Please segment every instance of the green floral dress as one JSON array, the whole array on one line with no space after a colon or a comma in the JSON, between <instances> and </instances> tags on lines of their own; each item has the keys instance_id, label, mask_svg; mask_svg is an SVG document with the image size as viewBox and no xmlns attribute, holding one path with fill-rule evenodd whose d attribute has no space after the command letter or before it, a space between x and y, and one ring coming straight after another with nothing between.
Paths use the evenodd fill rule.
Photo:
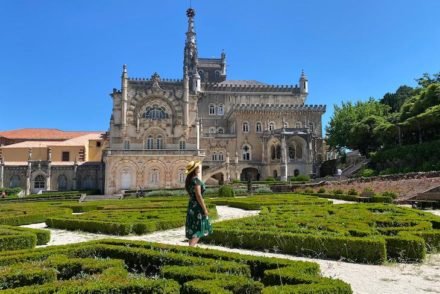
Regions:
<instances>
[{"instance_id":1,"label":"green floral dress","mask_svg":"<svg viewBox=\"0 0 440 294\"><path fill-rule=\"evenodd\" d=\"M203 210L201 206L198 202L195 195L195 186L200 184L201 188L202 197L206 189L205 184L199 178L195 177L192 180L189 186L189 192L190 196L187 213L186 222L185 234L187 239L198 238L212 234L212 227L210 222L208 218L204 216Z\"/></svg>"}]
</instances>

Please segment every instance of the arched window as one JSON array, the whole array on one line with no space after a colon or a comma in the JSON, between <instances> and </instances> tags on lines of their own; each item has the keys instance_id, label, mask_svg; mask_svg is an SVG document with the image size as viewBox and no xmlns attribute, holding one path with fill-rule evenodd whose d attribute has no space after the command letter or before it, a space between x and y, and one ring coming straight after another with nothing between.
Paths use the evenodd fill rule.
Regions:
<instances>
[{"instance_id":1,"label":"arched window","mask_svg":"<svg viewBox=\"0 0 440 294\"><path fill-rule=\"evenodd\" d=\"M271 131L275 129L275 123L274 122L270 122L269 125L269 131Z\"/></svg>"},{"instance_id":2,"label":"arched window","mask_svg":"<svg viewBox=\"0 0 440 294\"><path fill-rule=\"evenodd\" d=\"M217 161L218 160L217 157L217 153L215 152L213 153L212 154L211 158L213 161Z\"/></svg>"},{"instance_id":3,"label":"arched window","mask_svg":"<svg viewBox=\"0 0 440 294\"><path fill-rule=\"evenodd\" d=\"M156 149L163 149L163 141L162 136L158 135L160 136L157 136L156 141Z\"/></svg>"},{"instance_id":4,"label":"arched window","mask_svg":"<svg viewBox=\"0 0 440 294\"><path fill-rule=\"evenodd\" d=\"M277 146L273 145L271 147L271 159L274 160L275 160L276 156L276 147Z\"/></svg>"},{"instance_id":5,"label":"arched window","mask_svg":"<svg viewBox=\"0 0 440 294\"><path fill-rule=\"evenodd\" d=\"M211 134L215 134L216 132L216 128L214 127L210 127L209 130L210 135Z\"/></svg>"},{"instance_id":6,"label":"arched window","mask_svg":"<svg viewBox=\"0 0 440 294\"><path fill-rule=\"evenodd\" d=\"M261 133L262 131L262 127L261 122L257 122L256 125L256 131L257 133Z\"/></svg>"},{"instance_id":7,"label":"arched window","mask_svg":"<svg viewBox=\"0 0 440 294\"><path fill-rule=\"evenodd\" d=\"M218 155L218 160L220 161L224 161L224 157L222 152L221 151Z\"/></svg>"},{"instance_id":8,"label":"arched window","mask_svg":"<svg viewBox=\"0 0 440 294\"><path fill-rule=\"evenodd\" d=\"M184 183L185 183L186 178L185 169L179 169L178 172L178 177L179 183L183 184Z\"/></svg>"},{"instance_id":9,"label":"arched window","mask_svg":"<svg viewBox=\"0 0 440 294\"><path fill-rule=\"evenodd\" d=\"M295 149L293 146L289 146L288 149L288 153L289 159L295 159L295 152L296 154Z\"/></svg>"},{"instance_id":10,"label":"arched window","mask_svg":"<svg viewBox=\"0 0 440 294\"><path fill-rule=\"evenodd\" d=\"M10 179L9 183L9 187L11 188L20 187L20 182L21 180L19 175L13 175Z\"/></svg>"},{"instance_id":11,"label":"arched window","mask_svg":"<svg viewBox=\"0 0 440 294\"><path fill-rule=\"evenodd\" d=\"M242 149L242 159L247 161L251 160L251 149L248 145L244 145Z\"/></svg>"},{"instance_id":12,"label":"arched window","mask_svg":"<svg viewBox=\"0 0 440 294\"><path fill-rule=\"evenodd\" d=\"M283 126L284 128L288 128L288 122L284 122Z\"/></svg>"},{"instance_id":13,"label":"arched window","mask_svg":"<svg viewBox=\"0 0 440 294\"><path fill-rule=\"evenodd\" d=\"M217 115L224 115L224 106L223 104L219 104L217 107Z\"/></svg>"},{"instance_id":14,"label":"arched window","mask_svg":"<svg viewBox=\"0 0 440 294\"><path fill-rule=\"evenodd\" d=\"M150 134L146 140L145 145L145 149L154 149L153 144L154 146L154 141L152 136Z\"/></svg>"},{"instance_id":15,"label":"arched window","mask_svg":"<svg viewBox=\"0 0 440 294\"><path fill-rule=\"evenodd\" d=\"M224 134L224 129L221 127L220 126L217 130L217 133L220 134Z\"/></svg>"},{"instance_id":16,"label":"arched window","mask_svg":"<svg viewBox=\"0 0 440 294\"><path fill-rule=\"evenodd\" d=\"M302 126L301 122L296 122L296 128L302 128Z\"/></svg>"},{"instance_id":17,"label":"arched window","mask_svg":"<svg viewBox=\"0 0 440 294\"><path fill-rule=\"evenodd\" d=\"M144 118L148 119L155 120L167 119L169 116L166 112L164 107L159 107L158 105L154 105L151 107L147 107L145 112L144 114Z\"/></svg>"},{"instance_id":18,"label":"arched window","mask_svg":"<svg viewBox=\"0 0 440 294\"><path fill-rule=\"evenodd\" d=\"M182 140L179 142L179 149L181 150L185 150L186 148L186 142Z\"/></svg>"},{"instance_id":19,"label":"arched window","mask_svg":"<svg viewBox=\"0 0 440 294\"><path fill-rule=\"evenodd\" d=\"M45 177L42 175L37 175L39 176L35 177L34 182L34 188L37 189L44 189L45 187Z\"/></svg>"},{"instance_id":20,"label":"arched window","mask_svg":"<svg viewBox=\"0 0 440 294\"><path fill-rule=\"evenodd\" d=\"M150 176L150 183L154 184L158 184L160 179L160 173L158 169L157 168L153 168L151 171Z\"/></svg>"},{"instance_id":21,"label":"arched window","mask_svg":"<svg viewBox=\"0 0 440 294\"><path fill-rule=\"evenodd\" d=\"M217 81L220 77L220 71L216 70L215 73L215 77Z\"/></svg>"},{"instance_id":22,"label":"arched window","mask_svg":"<svg viewBox=\"0 0 440 294\"><path fill-rule=\"evenodd\" d=\"M277 159L281 159L281 146L279 145L277 145L276 150L276 157Z\"/></svg>"},{"instance_id":23,"label":"arched window","mask_svg":"<svg viewBox=\"0 0 440 294\"><path fill-rule=\"evenodd\" d=\"M209 115L215 115L215 113L216 109L215 104L210 104L209 107Z\"/></svg>"},{"instance_id":24,"label":"arched window","mask_svg":"<svg viewBox=\"0 0 440 294\"><path fill-rule=\"evenodd\" d=\"M63 191L67 190L67 177L64 175L60 175L58 178L57 182L58 184L58 189L59 191Z\"/></svg>"},{"instance_id":25,"label":"arched window","mask_svg":"<svg viewBox=\"0 0 440 294\"><path fill-rule=\"evenodd\" d=\"M242 126L242 130L244 133L248 133L249 131L249 123L247 122L243 122Z\"/></svg>"}]
</instances>

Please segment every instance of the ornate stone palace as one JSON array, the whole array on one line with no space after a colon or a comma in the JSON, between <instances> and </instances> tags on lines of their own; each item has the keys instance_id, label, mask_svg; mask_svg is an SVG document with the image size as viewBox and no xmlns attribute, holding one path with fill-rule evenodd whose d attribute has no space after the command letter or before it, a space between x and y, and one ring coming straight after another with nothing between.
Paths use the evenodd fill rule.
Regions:
<instances>
[{"instance_id":1,"label":"ornate stone palace","mask_svg":"<svg viewBox=\"0 0 440 294\"><path fill-rule=\"evenodd\" d=\"M223 52L219 58L199 58L194 23L195 13L193 9L187 9L188 24L184 52L182 80L163 79L156 72L149 79L128 77L127 66L123 67L120 90L114 89L112 94L113 104L109 134L109 145L103 156L105 164L105 193L110 194L129 189L147 189L183 187L185 179L184 169L189 160L201 159L203 178L210 183L225 182L235 179L262 179L273 177L285 180L290 176L301 174L316 174L324 153L321 121L326 106L305 104L308 93L308 80L303 71L299 79L299 84L294 86L274 86L251 80L227 80L226 69L226 56Z\"/></svg>"},{"instance_id":2,"label":"ornate stone palace","mask_svg":"<svg viewBox=\"0 0 440 294\"><path fill-rule=\"evenodd\" d=\"M187 9L188 23L184 51L182 80L163 79L156 73L149 78L129 78L126 65L122 69L121 90L114 89L111 94L113 106L108 134L89 132L70 133L51 129L28 129L0 132L0 187L22 187L26 194L47 190L98 189L107 194L118 193L123 190L184 187L185 176L184 168L190 160L201 160L203 179L211 184L227 182L236 179L247 179L258 180L273 177L285 180L290 176L302 174L315 175L323 158L322 117L326 106L305 104L308 93L308 80L303 71L296 86L274 86L252 80L228 80L226 72L226 56L223 52L219 58L199 58L194 23L195 13L193 9Z\"/></svg>"}]
</instances>

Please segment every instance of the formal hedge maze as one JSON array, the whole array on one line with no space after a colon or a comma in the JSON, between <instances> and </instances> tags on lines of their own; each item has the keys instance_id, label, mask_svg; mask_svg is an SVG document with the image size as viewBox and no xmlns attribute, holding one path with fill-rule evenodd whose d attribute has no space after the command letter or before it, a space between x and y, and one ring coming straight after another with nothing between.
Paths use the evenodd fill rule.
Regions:
<instances>
[{"instance_id":1,"label":"formal hedge maze","mask_svg":"<svg viewBox=\"0 0 440 294\"><path fill-rule=\"evenodd\" d=\"M207 242L233 247L272 251L301 256L320 258L340 259L352 262L381 264L387 260L396 260L402 262L418 262L423 260L427 252L434 252L440 250L440 217L408 208L399 207L389 204L348 204L346 205L302 205L266 206L258 216L216 223L214 234L208 237ZM236 205L230 201L230 205Z\"/></svg>"},{"instance_id":2,"label":"formal hedge maze","mask_svg":"<svg viewBox=\"0 0 440 294\"><path fill-rule=\"evenodd\" d=\"M296 194L270 194L272 195L250 196L252 197L234 198L210 199L209 202L218 205L225 205L233 207L240 208L246 210L258 210L265 206L297 205L329 205L333 203L326 199L322 199L315 197L311 196L307 196Z\"/></svg>"},{"instance_id":3,"label":"formal hedge maze","mask_svg":"<svg viewBox=\"0 0 440 294\"><path fill-rule=\"evenodd\" d=\"M33 248L37 245L43 245L48 243L50 239L50 232L46 230L31 229L11 226L0 225L0 251L12 250L21 249Z\"/></svg>"},{"instance_id":4,"label":"formal hedge maze","mask_svg":"<svg viewBox=\"0 0 440 294\"><path fill-rule=\"evenodd\" d=\"M136 241L113 240L109 239L84 243L74 245L5 252L0 252L0 293L151 293L274 293L352 293L351 286L340 280L322 277L320 274L319 265L315 263L244 255L197 248L172 246Z\"/></svg>"},{"instance_id":5,"label":"formal hedge maze","mask_svg":"<svg viewBox=\"0 0 440 294\"><path fill-rule=\"evenodd\" d=\"M175 200L169 200L169 198L155 198L148 201L141 200L113 203L102 205L88 206L82 207L86 213L79 215L67 215L47 218L46 223L48 227L70 230L79 230L87 232L110 234L114 235L143 234L152 232L180 227L185 225L187 206L187 198L182 198ZM217 213L214 205L207 205L212 217L216 217ZM74 210L78 211L81 206L77 206Z\"/></svg>"}]
</instances>

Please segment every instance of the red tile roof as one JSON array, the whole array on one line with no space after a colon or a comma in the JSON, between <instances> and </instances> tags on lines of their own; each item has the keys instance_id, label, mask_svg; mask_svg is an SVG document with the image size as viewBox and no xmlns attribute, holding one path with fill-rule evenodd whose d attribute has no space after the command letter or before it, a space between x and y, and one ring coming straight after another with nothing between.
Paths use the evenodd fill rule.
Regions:
<instances>
[{"instance_id":1,"label":"red tile roof","mask_svg":"<svg viewBox=\"0 0 440 294\"><path fill-rule=\"evenodd\" d=\"M22 129L7 131L0 132L0 137L4 137L8 139L16 139L37 140L65 140L89 134L106 133L99 131L94 132L86 131L64 131L57 129L30 128L25 128L27 129Z\"/></svg>"}]
</instances>

